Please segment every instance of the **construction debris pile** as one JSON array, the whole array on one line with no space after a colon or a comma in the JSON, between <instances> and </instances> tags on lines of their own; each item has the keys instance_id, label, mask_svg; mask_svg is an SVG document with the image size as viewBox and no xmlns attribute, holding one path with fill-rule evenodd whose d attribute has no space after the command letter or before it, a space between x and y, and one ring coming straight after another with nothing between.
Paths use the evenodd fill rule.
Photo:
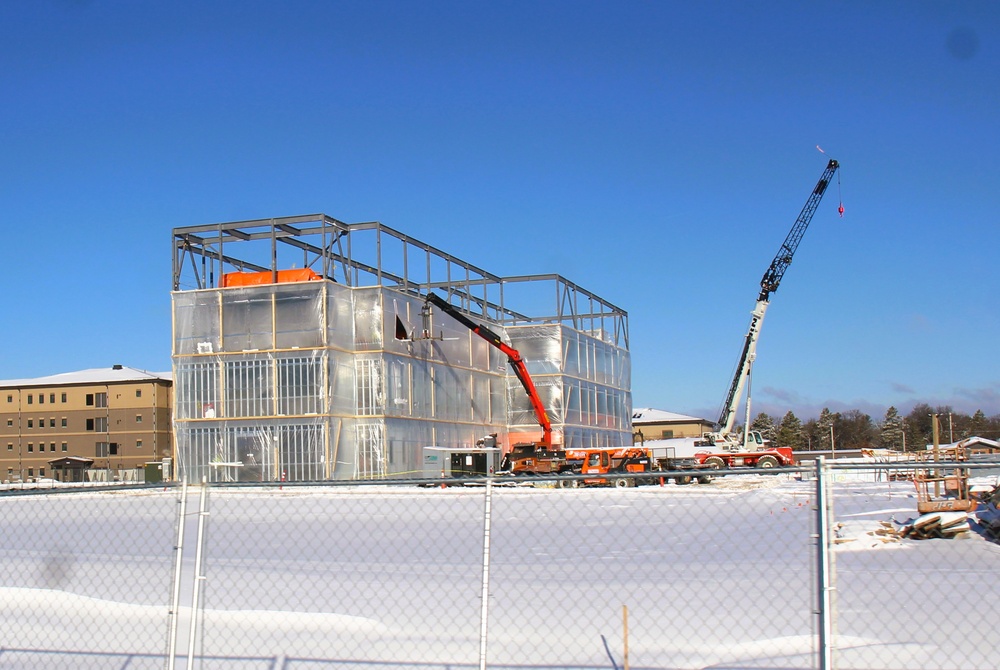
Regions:
<instances>
[{"instance_id":1,"label":"construction debris pile","mask_svg":"<svg viewBox=\"0 0 1000 670\"><path fill-rule=\"evenodd\" d=\"M977 514L977 520L986 539L996 542L1000 542L1000 483L989 492L979 494L980 508Z\"/></svg>"},{"instance_id":2,"label":"construction debris pile","mask_svg":"<svg viewBox=\"0 0 1000 670\"><path fill-rule=\"evenodd\" d=\"M953 538L968 532L970 528L968 514L964 512L935 512L922 515L898 530L899 537L912 539Z\"/></svg>"}]
</instances>

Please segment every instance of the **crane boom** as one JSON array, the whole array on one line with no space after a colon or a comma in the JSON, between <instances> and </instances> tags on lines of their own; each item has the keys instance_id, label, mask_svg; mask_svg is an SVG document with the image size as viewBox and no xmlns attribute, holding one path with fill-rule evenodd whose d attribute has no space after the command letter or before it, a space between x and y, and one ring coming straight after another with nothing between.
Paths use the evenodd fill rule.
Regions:
<instances>
[{"instance_id":1,"label":"crane boom","mask_svg":"<svg viewBox=\"0 0 1000 670\"><path fill-rule=\"evenodd\" d=\"M542 440L538 442L537 447L544 451L550 449L552 442L552 431L551 424L546 411L529 374L525 363L517 350L504 343L500 336L482 324L478 324L467 317L452 305L431 291L426 297L426 302L435 305L470 330L506 355L516 376L527 393L537 420L543 431Z\"/></svg>"},{"instance_id":2,"label":"crane boom","mask_svg":"<svg viewBox=\"0 0 1000 670\"><path fill-rule=\"evenodd\" d=\"M727 395L718 424L721 435L726 436L731 433L735 423L738 405L756 355L756 348L762 324L772 293L776 291L810 222L839 166L838 160L830 159L824 171L774 258L762 277L760 284L761 289L757 299L736 371Z\"/></svg>"}]
</instances>

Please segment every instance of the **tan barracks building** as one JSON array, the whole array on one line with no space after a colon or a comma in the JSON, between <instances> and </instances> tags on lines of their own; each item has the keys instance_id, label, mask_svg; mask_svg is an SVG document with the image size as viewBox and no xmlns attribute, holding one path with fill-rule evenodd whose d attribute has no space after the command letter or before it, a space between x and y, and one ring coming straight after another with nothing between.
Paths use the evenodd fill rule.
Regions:
<instances>
[{"instance_id":1,"label":"tan barracks building","mask_svg":"<svg viewBox=\"0 0 1000 670\"><path fill-rule=\"evenodd\" d=\"M153 373L118 365L107 368L92 369L37 378L0 381L0 480L7 482L29 481L45 478L66 482L129 480L143 481L145 465L173 457L171 421L172 407L172 382L170 373Z\"/></svg>"},{"instance_id":2,"label":"tan barracks building","mask_svg":"<svg viewBox=\"0 0 1000 670\"><path fill-rule=\"evenodd\" d=\"M703 433L714 430L714 424L707 420L696 417L650 408L633 409L632 419L633 433L637 436L641 433L643 440L654 440L680 438L696 438L701 437Z\"/></svg>"}]
</instances>

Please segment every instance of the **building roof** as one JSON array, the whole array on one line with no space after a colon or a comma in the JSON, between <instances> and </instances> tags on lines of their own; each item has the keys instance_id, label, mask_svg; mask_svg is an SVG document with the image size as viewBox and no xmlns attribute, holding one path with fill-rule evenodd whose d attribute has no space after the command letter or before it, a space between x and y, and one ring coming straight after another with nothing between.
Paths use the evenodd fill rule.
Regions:
<instances>
[{"instance_id":1,"label":"building roof","mask_svg":"<svg viewBox=\"0 0 1000 670\"><path fill-rule=\"evenodd\" d=\"M80 467L88 467L94 463L94 460L89 458L77 456L66 456L60 458L49 460L48 462L51 467L58 468L70 468L75 466Z\"/></svg>"},{"instance_id":2,"label":"building roof","mask_svg":"<svg viewBox=\"0 0 1000 670\"><path fill-rule=\"evenodd\" d=\"M24 379L0 380L0 388L14 388L48 386L80 385L162 380L167 381L172 381L172 372L150 372L120 365L116 365L108 368L97 368L57 374L43 377Z\"/></svg>"},{"instance_id":3,"label":"building roof","mask_svg":"<svg viewBox=\"0 0 1000 670\"><path fill-rule=\"evenodd\" d=\"M704 423L711 423L705 419L651 408L639 408L633 410L632 419L633 424L664 423L689 423L693 422Z\"/></svg>"},{"instance_id":4,"label":"building roof","mask_svg":"<svg viewBox=\"0 0 1000 670\"><path fill-rule=\"evenodd\" d=\"M1000 448L1000 442L977 436L972 436L956 442L943 444L939 444L939 449L950 449L958 447L972 447L978 445L994 448ZM933 444L926 445L926 450L933 450Z\"/></svg>"}]
</instances>

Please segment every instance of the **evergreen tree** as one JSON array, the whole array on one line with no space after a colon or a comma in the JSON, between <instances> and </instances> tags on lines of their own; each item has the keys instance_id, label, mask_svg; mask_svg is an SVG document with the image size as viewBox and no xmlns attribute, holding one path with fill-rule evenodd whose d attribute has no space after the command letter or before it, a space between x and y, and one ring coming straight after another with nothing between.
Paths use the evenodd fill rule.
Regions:
<instances>
[{"instance_id":1,"label":"evergreen tree","mask_svg":"<svg viewBox=\"0 0 1000 670\"><path fill-rule=\"evenodd\" d=\"M778 428L776 441L778 446L785 446L790 447L794 450L801 450L806 446L806 442L801 421L796 417L792 411L788 411L784 416Z\"/></svg>"},{"instance_id":2,"label":"evergreen tree","mask_svg":"<svg viewBox=\"0 0 1000 670\"><path fill-rule=\"evenodd\" d=\"M971 418L965 431L963 431L963 438L983 435L987 428L987 420L985 415L981 409L978 409Z\"/></svg>"},{"instance_id":3,"label":"evergreen tree","mask_svg":"<svg viewBox=\"0 0 1000 670\"><path fill-rule=\"evenodd\" d=\"M775 441L777 437L777 428L772 417L767 414L762 412L757 415L750 425L750 430L760 432L763 438L767 440Z\"/></svg>"},{"instance_id":4,"label":"evergreen tree","mask_svg":"<svg viewBox=\"0 0 1000 670\"><path fill-rule=\"evenodd\" d=\"M832 413L828 408L823 408L817 422L817 437L819 441L819 445L814 445L813 449L828 450L834 450L834 444L832 440L837 440L832 429L839 414Z\"/></svg>"},{"instance_id":5,"label":"evergreen tree","mask_svg":"<svg viewBox=\"0 0 1000 670\"><path fill-rule=\"evenodd\" d=\"M907 451L924 451L927 445L932 443L932 417L936 410L926 403L918 403L907 416L905 423Z\"/></svg>"},{"instance_id":6,"label":"evergreen tree","mask_svg":"<svg viewBox=\"0 0 1000 670\"><path fill-rule=\"evenodd\" d=\"M882 447L888 449L893 449L902 451L904 446L903 431L903 419L899 416L898 411L894 406L890 406L887 411L880 428L879 442Z\"/></svg>"}]
</instances>

